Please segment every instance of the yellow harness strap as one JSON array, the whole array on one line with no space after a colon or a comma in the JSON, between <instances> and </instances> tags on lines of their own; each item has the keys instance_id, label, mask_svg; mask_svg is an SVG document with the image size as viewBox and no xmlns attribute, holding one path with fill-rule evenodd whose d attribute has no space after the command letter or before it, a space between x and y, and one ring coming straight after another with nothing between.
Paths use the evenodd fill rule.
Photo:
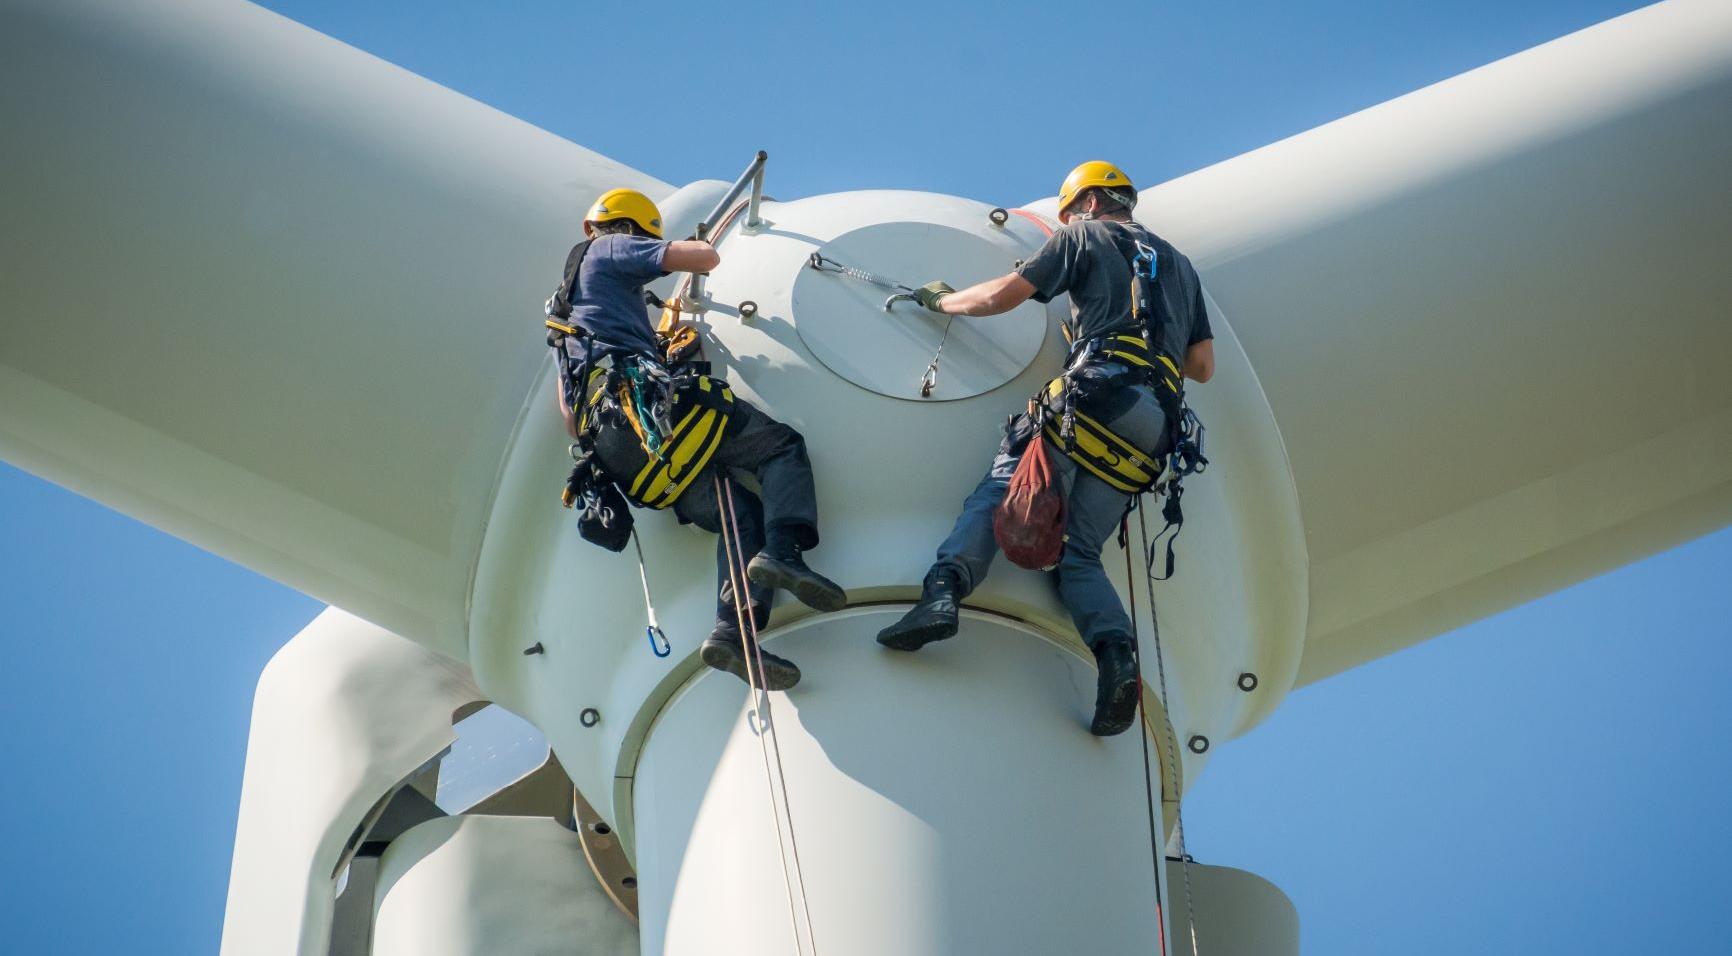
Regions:
<instances>
[{"instance_id":1,"label":"yellow harness strap","mask_svg":"<svg viewBox=\"0 0 1732 956\"><path fill-rule=\"evenodd\" d=\"M1159 478L1163 469L1162 464L1118 436L1092 417L1075 411L1072 446L1066 449L1057 423L1049 418L1043 427L1044 437L1084 469L1116 489L1128 494L1136 494L1151 488Z\"/></svg>"},{"instance_id":2,"label":"yellow harness strap","mask_svg":"<svg viewBox=\"0 0 1732 956\"><path fill-rule=\"evenodd\" d=\"M627 496L648 508L664 509L674 504L714 455L722 440L731 415L734 396L728 387L704 375L696 381L700 399L686 413L665 442L660 457L652 454L626 490Z\"/></svg>"},{"instance_id":3,"label":"yellow harness strap","mask_svg":"<svg viewBox=\"0 0 1732 956\"><path fill-rule=\"evenodd\" d=\"M1085 470L1116 489L1128 494L1137 494L1152 488L1162 473L1164 465L1087 414L1073 409L1072 441L1067 449L1058 422L1060 415L1049 416L1042 431L1046 439ZM1095 355L1136 367L1163 370L1159 383L1177 393L1181 380L1179 370L1166 356L1150 350L1139 334L1120 334L1107 337ZM1063 399L1065 379L1061 376L1049 382L1045 392L1050 407L1059 405Z\"/></svg>"}]
</instances>

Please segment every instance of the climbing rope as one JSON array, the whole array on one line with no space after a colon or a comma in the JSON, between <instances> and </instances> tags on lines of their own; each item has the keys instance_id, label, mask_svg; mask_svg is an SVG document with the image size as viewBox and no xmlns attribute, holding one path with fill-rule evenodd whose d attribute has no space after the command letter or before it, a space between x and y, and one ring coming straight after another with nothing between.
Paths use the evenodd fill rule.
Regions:
<instances>
[{"instance_id":1,"label":"climbing rope","mask_svg":"<svg viewBox=\"0 0 1732 956\"><path fill-rule=\"evenodd\" d=\"M799 911L803 911L811 955L817 956L815 935L792 816L778 740L774 730L768 689L760 693L763 665L755 617L750 611L751 601L746 573L746 560L740 547L738 522L732 495L732 480L715 475L717 502L722 514L722 535L735 611L746 656L747 681L775 827L796 950L796 954L802 954L799 917L795 902L795 883L799 888ZM790 876L789 847L792 851L792 880ZM783 828L783 815L787 817L786 837ZM770 747L774 749L774 769L773 773ZM779 809L777 803L778 790L781 800Z\"/></svg>"},{"instance_id":2,"label":"climbing rope","mask_svg":"<svg viewBox=\"0 0 1732 956\"><path fill-rule=\"evenodd\" d=\"M647 565L635 525L630 533L638 561L647 615L646 638L655 657L666 658L671 654L671 647L665 634L659 624L656 611L654 607L647 575Z\"/></svg>"},{"instance_id":3,"label":"climbing rope","mask_svg":"<svg viewBox=\"0 0 1732 956\"><path fill-rule=\"evenodd\" d=\"M1175 831L1180 859L1192 956L1198 956L1198 946L1190 869L1191 856L1187 853L1182 815L1182 795L1177 792L1177 779L1175 775L1175 799L1174 803ZM1150 620L1156 658L1160 700L1164 712L1170 714L1170 703L1164 669L1164 659L1154 595L1154 576L1151 557L1145 563L1145 585L1149 606ZM1163 719L1169 764L1177 772L1180 759L1176 737L1170 719ZM1138 496L1132 504L1139 516L1140 546L1145 555L1150 554L1150 542L1142 496ZM1135 638L1134 580L1128 580L1132 594L1133 654L1138 653ZM1121 520L1121 534L1128 539L1128 515ZM1126 547L1127 577L1131 576L1128 547ZM1140 656L1136 663L1141 674Z\"/></svg>"},{"instance_id":4,"label":"climbing rope","mask_svg":"<svg viewBox=\"0 0 1732 956\"><path fill-rule=\"evenodd\" d=\"M1138 673L1137 701L1139 740L1141 746L1144 784L1150 846L1156 893L1157 925L1161 956L1169 956L1165 932L1165 919L1162 889L1164 872L1164 856L1156 820L1154 786L1148 750L1147 715L1144 707L1140 650L1140 639L1138 631L1135 580L1130 557L1128 522L1128 509L1134 507L1136 498L1120 519L1119 543L1126 557L1127 588L1129 595L1133 661Z\"/></svg>"}]
</instances>

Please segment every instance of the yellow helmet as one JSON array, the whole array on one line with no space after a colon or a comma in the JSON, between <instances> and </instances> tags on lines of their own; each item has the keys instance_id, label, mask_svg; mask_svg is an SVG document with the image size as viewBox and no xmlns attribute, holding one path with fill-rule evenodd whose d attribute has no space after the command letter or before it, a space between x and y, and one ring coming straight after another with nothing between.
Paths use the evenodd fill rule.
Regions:
<instances>
[{"instance_id":1,"label":"yellow helmet","mask_svg":"<svg viewBox=\"0 0 1732 956\"><path fill-rule=\"evenodd\" d=\"M648 197L634 189L616 188L601 195L590 208L584 219L584 230L586 235L592 234L591 224L622 219L629 219L652 236L659 239L663 237L661 217L658 209Z\"/></svg>"},{"instance_id":2,"label":"yellow helmet","mask_svg":"<svg viewBox=\"0 0 1732 956\"><path fill-rule=\"evenodd\" d=\"M1061 186L1058 202L1060 222L1068 222L1069 217L1065 210L1086 188L1097 187L1128 191L1134 201L1135 189L1128 176L1117 166L1109 162L1096 160L1082 163L1069 173Z\"/></svg>"}]
</instances>

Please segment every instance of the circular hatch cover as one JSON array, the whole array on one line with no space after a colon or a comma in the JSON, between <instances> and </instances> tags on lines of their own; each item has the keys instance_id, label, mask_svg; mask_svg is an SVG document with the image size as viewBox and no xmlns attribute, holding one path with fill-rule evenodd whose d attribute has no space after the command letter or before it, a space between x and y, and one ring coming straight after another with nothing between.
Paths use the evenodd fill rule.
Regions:
<instances>
[{"instance_id":1,"label":"circular hatch cover","mask_svg":"<svg viewBox=\"0 0 1732 956\"><path fill-rule=\"evenodd\" d=\"M936 315L909 301L898 301L889 313L882 306L891 291L859 279L805 267L791 290L794 324L807 348L832 372L862 387L890 397L920 401L956 400L980 394L1012 380L1035 359L1048 331L1045 307L1031 300L1002 315L982 318ZM914 287L940 277L959 288L1005 274L1013 268L1013 253L989 239L950 227L923 223L897 222L871 225L844 233L817 250L827 259ZM929 397L921 398L921 380L943 340L936 383Z\"/></svg>"}]
</instances>

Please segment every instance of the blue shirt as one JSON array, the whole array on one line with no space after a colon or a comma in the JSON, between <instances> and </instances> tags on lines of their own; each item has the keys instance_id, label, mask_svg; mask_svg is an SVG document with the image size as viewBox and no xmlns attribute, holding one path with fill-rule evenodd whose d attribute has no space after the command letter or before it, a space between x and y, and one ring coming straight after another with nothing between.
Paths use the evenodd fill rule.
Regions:
<instances>
[{"instance_id":1,"label":"blue shirt","mask_svg":"<svg viewBox=\"0 0 1732 956\"><path fill-rule=\"evenodd\" d=\"M606 234L595 238L589 248L576 278L570 299L573 323L596 339L599 344L617 346L660 357L661 351L648 315L643 290L645 284L663 275L662 261L669 242L625 234Z\"/></svg>"}]
</instances>

